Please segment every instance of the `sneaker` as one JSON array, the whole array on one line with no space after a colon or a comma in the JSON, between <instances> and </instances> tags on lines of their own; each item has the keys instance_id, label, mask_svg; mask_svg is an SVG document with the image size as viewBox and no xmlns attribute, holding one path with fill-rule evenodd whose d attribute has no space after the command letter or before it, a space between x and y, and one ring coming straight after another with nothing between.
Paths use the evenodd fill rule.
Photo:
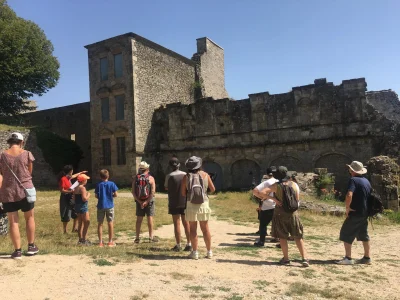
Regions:
<instances>
[{"instance_id":1,"label":"sneaker","mask_svg":"<svg viewBox=\"0 0 400 300\"><path fill-rule=\"evenodd\" d=\"M188 258L196 260L198 260L198 252L196 251L192 251L188 257Z\"/></svg>"},{"instance_id":2,"label":"sneaker","mask_svg":"<svg viewBox=\"0 0 400 300\"><path fill-rule=\"evenodd\" d=\"M22 252L20 251L15 251L11 254L11 258L14 259L22 259Z\"/></svg>"},{"instance_id":3,"label":"sneaker","mask_svg":"<svg viewBox=\"0 0 400 300\"><path fill-rule=\"evenodd\" d=\"M352 265L354 264L354 260L350 258L350 259L346 257L343 258L343 259L337 262L337 264L342 265Z\"/></svg>"},{"instance_id":4,"label":"sneaker","mask_svg":"<svg viewBox=\"0 0 400 300\"><path fill-rule=\"evenodd\" d=\"M192 246L190 245L186 245L186 246L183 251L188 251L186 252L191 251L192 251Z\"/></svg>"},{"instance_id":5,"label":"sneaker","mask_svg":"<svg viewBox=\"0 0 400 300\"><path fill-rule=\"evenodd\" d=\"M259 247L264 247L264 243L260 241L258 241L254 243L254 246Z\"/></svg>"},{"instance_id":6,"label":"sneaker","mask_svg":"<svg viewBox=\"0 0 400 300\"><path fill-rule=\"evenodd\" d=\"M180 245L175 245L171 250L176 252L180 252L182 249Z\"/></svg>"},{"instance_id":7,"label":"sneaker","mask_svg":"<svg viewBox=\"0 0 400 300\"><path fill-rule=\"evenodd\" d=\"M78 246L82 246L84 243L84 241L82 240L78 240L77 244Z\"/></svg>"},{"instance_id":8,"label":"sneaker","mask_svg":"<svg viewBox=\"0 0 400 300\"><path fill-rule=\"evenodd\" d=\"M99 247L104 247L104 245L103 241L100 241L99 243Z\"/></svg>"},{"instance_id":9,"label":"sneaker","mask_svg":"<svg viewBox=\"0 0 400 300\"><path fill-rule=\"evenodd\" d=\"M207 251L207 253L206 258L211 259L213 256L213 254L211 250L209 251Z\"/></svg>"},{"instance_id":10,"label":"sneaker","mask_svg":"<svg viewBox=\"0 0 400 300\"><path fill-rule=\"evenodd\" d=\"M135 238L134 243L139 244L140 242L140 238Z\"/></svg>"},{"instance_id":11,"label":"sneaker","mask_svg":"<svg viewBox=\"0 0 400 300\"><path fill-rule=\"evenodd\" d=\"M36 245L30 246L28 244L28 248L27 255L31 255L30 256L37 254L39 251L38 247Z\"/></svg>"},{"instance_id":12,"label":"sneaker","mask_svg":"<svg viewBox=\"0 0 400 300\"><path fill-rule=\"evenodd\" d=\"M93 244L88 240L86 240L82 242L82 245L85 246L90 246Z\"/></svg>"},{"instance_id":13,"label":"sneaker","mask_svg":"<svg viewBox=\"0 0 400 300\"><path fill-rule=\"evenodd\" d=\"M301 263L303 267L309 267L310 263L309 265L309 260L307 259L303 259Z\"/></svg>"},{"instance_id":14,"label":"sneaker","mask_svg":"<svg viewBox=\"0 0 400 300\"><path fill-rule=\"evenodd\" d=\"M273 243L279 243L279 239L275 238L272 239L268 242Z\"/></svg>"},{"instance_id":15,"label":"sneaker","mask_svg":"<svg viewBox=\"0 0 400 300\"><path fill-rule=\"evenodd\" d=\"M371 260L370 258L366 258L364 257L357 261L358 264L365 264L369 265L371 264Z\"/></svg>"},{"instance_id":16,"label":"sneaker","mask_svg":"<svg viewBox=\"0 0 400 300\"><path fill-rule=\"evenodd\" d=\"M281 248L280 242L279 244L276 244L275 247L277 248Z\"/></svg>"},{"instance_id":17,"label":"sneaker","mask_svg":"<svg viewBox=\"0 0 400 300\"><path fill-rule=\"evenodd\" d=\"M290 265L290 260L285 260L283 257L279 262L280 265Z\"/></svg>"},{"instance_id":18,"label":"sneaker","mask_svg":"<svg viewBox=\"0 0 400 300\"><path fill-rule=\"evenodd\" d=\"M116 247L116 244L113 242L108 242L107 246L110 247Z\"/></svg>"}]
</instances>

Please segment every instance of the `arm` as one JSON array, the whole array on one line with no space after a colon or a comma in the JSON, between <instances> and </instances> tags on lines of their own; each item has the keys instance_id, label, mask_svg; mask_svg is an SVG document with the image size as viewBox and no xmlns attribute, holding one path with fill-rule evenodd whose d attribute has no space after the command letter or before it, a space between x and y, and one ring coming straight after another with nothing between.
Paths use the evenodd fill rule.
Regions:
<instances>
[{"instance_id":1,"label":"arm","mask_svg":"<svg viewBox=\"0 0 400 300\"><path fill-rule=\"evenodd\" d=\"M206 177L208 181L208 187L210 191L210 193L214 193L215 191L216 190L214 185L212 181L210 176L206 173Z\"/></svg>"},{"instance_id":2,"label":"arm","mask_svg":"<svg viewBox=\"0 0 400 300\"><path fill-rule=\"evenodd\" d=\"M118 194L116 190L113 194L113 196L114 198L118 196Z\"/></svg>"},{"instance_id":3,"label":"arm","mask_svg":"<svg viewBox=\"0 0 400 300\"><path fill-rule=\"evenodd\" d=\"M354 211L354 210L350 208L350 207L352 200L353 193L352 191L348 191L346 195L345 201L346 211L346 215L347 217L350 211Z\"/></svg>"},{"instance_id":4,"label":"arm","mask_svg":"<svg viewBox=\"0 0 400 300\"><path fill-rule=\"evenodd\" d=\"M187 186L186 188L187 175L185 175L182 180L181 183L181 195L186 198L187 194Z\"/></svg>"},{"instance_id":5,"label":"arm","mask_svg":"<svg viewBox=\"0 0 400 300\"><path fill-rule=\"evenodd\" d=\"M165 190L168 191L168 181L170 176L168 175L170 174L168 174L165 179L164 186Z\"/></svg>"},{"instance_id":6,"label":"arm","mask_svg":"<svg viewBox=\"0 0 400 300\"><path fill-rule=\"evenodd\" d=\"M72 179L74 179L80 175L81 174L89 172L87 171L83 171L72 175L71 178Z\"/></svg>"},{"instance_id":7,"label":"arm","mask_svg":"<svg viewBox=\"0 0 400 300\"><path fill-rule=\"evenodd\" d=\"M31 161L29 161L28 166L28 170L31 175L32 175L33 169L33 162Z\"/></svg>"},{"instance_id":8,"label":"arm","mask_svg":"<svg viewBox=\"0 0 400 300\"><path fill-rule=\"evenodd\" d=\"M85 202L87 202L90 197L90 193L88 192L84 186L83 186L80 188L82 196L82 200Z\"/></svg>"},{"instance_id":9,"label":"arm","mask_svg":"<svg viewBox=\"0 0 400 300\"><path fill-rule=\"evenodd\" d=\"M135 178L132 182L132 194L136 202L137 200L140 204L140 202L136 194L135 183Z\"/></svg>"},{"instance_id":10,"label":"arm","mask_svg":"<svg viewBox=\"0 0 400 300\"><path fill-rule=\"evenodd\" d=\"M2 187L3 177L1 173L0 176L0 189Z\"/></svg>"}]
</instances>

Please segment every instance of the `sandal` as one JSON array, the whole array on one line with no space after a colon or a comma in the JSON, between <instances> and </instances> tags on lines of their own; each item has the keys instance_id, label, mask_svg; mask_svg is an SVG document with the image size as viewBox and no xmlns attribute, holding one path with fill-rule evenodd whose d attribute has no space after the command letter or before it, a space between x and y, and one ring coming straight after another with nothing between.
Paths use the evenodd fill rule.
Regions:
<instances>
[{"instance_id":1,"label":"sandal","mask_svg":"<svg viewBox=\"0 0 400 300\"><path fill-rule=\"evenodd\" d=\"M290 260L285 260L283 257L279 262L280 265L290 265Z\"/></svg>"},{"instance_id":2,"label":"sandal","mask_svg":"<svg viewBox=\"0 0 400 300\"><path fill-rule=\"evenodd\" d=\"M134 241L134 243L138 244L140 242L140 238L136 238Z\"/></svg>"}]
</instances>

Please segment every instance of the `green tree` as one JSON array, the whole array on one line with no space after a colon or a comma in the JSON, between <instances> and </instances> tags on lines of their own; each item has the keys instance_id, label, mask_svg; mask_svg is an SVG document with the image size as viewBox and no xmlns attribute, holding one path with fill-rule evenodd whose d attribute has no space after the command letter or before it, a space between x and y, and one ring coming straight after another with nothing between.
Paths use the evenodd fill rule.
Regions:
<instances>
[{"instance_id":1,"label":"green tree","mask_svg":"<svg viewBox=\"0 0 400 300\"><path fill-rule=\"evenodd\" d=\"M10 116L15 115L25 110L31 110L35 108L27 106L27 100L34 95L41 95L45 93L50 89L56 86L59 78L59 63L56 57L53 56L53 46L39 26L32 22L19 17L15 13L8 5L6 0L0 0L0 116Z\"/></svg>"}]
</instances>

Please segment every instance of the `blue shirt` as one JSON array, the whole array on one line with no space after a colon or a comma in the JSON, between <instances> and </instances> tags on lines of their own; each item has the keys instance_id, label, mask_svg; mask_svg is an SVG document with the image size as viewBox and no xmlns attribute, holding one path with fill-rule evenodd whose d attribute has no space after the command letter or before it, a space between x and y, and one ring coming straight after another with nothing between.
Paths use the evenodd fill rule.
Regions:
<instances>
[{"instance_id":1,"label":"blue shirt","mask_svg":"<svg viewBox=\"0 0 400 300\"><path fill-rule=\"evenodd\" d=\"M366 178L362 177L355 176L350 178L348 186L348 191L353 191L352 201L350 205L351 210L352 209L356 211L350 211L349 215L358 216L366 216L368 211L367 206L368 199L370 195L371 191L371 187L370 183Z\"/></svg>"},{"instance_id":2,"label":"blue shirt","mask_svg":"<svg viewBox=\"0 0 400 300\"><path fill-rule=\"evenodd\" d=\"M114 207L114 204L113 195L118 189L118 188L114 182L110 181L103 181L99 183L98 183L95 189L95 194L96 194L98 198L98 202L97 207L99 209L109 209Z\"/></svg>"}]
</instances>

